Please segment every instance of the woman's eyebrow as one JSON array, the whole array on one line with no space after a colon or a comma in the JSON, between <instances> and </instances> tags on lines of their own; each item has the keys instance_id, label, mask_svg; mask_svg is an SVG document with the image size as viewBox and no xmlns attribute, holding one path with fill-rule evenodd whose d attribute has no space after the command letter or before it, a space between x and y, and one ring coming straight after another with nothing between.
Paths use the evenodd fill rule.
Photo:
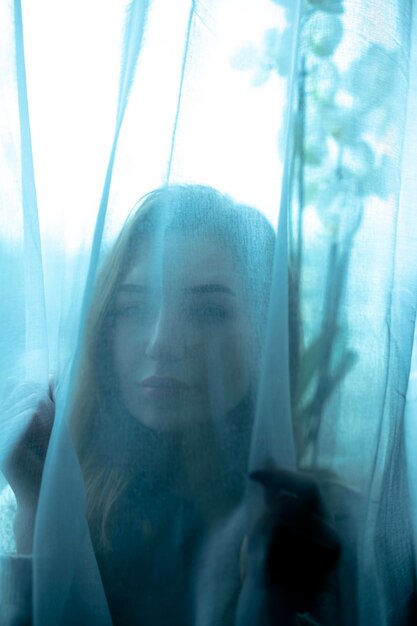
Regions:
<instances>
[{"instance_id":1,"label":"woman's eyebrow","mask_svg":"<svg viewBox=\"0 0 417 626\"><path fill-rule=\"evenodd\" d=\"M230 288L225 285L219 284L211 283L209 284L203 284L191 287L187 287L184 291L188 293L195 294L206 294L219 293L223 293L231 295L236 295Z\"/></svg>"}]
</instances>

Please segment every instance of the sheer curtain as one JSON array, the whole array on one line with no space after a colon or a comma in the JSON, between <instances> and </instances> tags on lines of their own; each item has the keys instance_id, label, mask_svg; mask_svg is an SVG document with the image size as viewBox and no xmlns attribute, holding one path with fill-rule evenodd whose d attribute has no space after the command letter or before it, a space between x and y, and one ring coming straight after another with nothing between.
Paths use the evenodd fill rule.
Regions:
<instances>
[{"instance_id":1,"label":"sheer curtain","mask_svg":"<svg viewBox=\"0 0 417 626\"><path fill-rule=\"evenodd\" d=\"M411 623L415 581L416 493L415 360L412 356L417 288L416 202L417 8L413 0L179 0L144 0L59 4L46 0L35 3L6 0L0 7L0 232L1 466L29 427L38 399L53 389L56 416L44 468L35 526L32 559L33 624L244 624L247 616L236 609L240 598L242 544L260 505L261 487L246 479L249 472L275 467L312 474L318 481L344 548L337 572L321 601L317 621L355 625ZM12 521L16 506L11 489L3 479L0 516L3 552L14 552ZM134 367L150 362L158 368L144 373L151 379L137 415L129 380ZM166 427L161 406L179 401L183 403ZM154 391L165 376L183 378L174 390Z\"/></svg>"}]
</instances>

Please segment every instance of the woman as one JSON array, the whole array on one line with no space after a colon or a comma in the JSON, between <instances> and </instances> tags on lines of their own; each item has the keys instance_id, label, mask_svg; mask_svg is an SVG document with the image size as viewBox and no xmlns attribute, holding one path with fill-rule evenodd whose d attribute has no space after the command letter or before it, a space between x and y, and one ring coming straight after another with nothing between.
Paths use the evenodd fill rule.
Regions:
<instances>
[{"instance_id":1,"label":"woman","mask_svg":"<svg viewBox=\"0 0 417 626\"><path fill-rule=\"evenodd\" d=\"M274 470L254 476L265 486L266 506L250 532L247 559L243 505L253 413L271 278L275 236L269 223L254 209L236 204L211 188L193 185L168 187L148 194L132 214L107 257L100 272L86 326L85 345L68 420L85 481L89 529L114 625L234 624L238 612L240 624L274 623L275 618L291 624L297 612L312 609L317 593L338 555L338 543L328 522L317 488L308 480ZM30 488L20 489L22 482L16 451L5 470L22 512L17 518L17 543L30 552L40 475L48 432L48 418L40 429L33 423L19 449L26 448L31 433L43 442L36 451L38 474ZM226 566L228 573L220 583L218 576Z\"/></svg>"}]
</instances>

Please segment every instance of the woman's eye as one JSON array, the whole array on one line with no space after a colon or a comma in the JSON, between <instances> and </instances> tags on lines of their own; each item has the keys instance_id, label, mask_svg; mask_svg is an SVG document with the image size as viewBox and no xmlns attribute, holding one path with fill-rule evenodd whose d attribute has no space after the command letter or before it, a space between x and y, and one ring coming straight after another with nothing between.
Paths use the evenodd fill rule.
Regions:
<instances>
[{"instance_id":1,"label":"woman's eye","mask_svg":"<svg viewBox=\"0 0 417 626\"><path fill-rule=\"evenodd\" d=\"M116 310L116 315L123 318L128 319L141 319L145 317L149 314L149 308L146 304L140 303L136 303L134 304L129 304L118 306Z\"/></svg>"},{"instance_id":2,"label":"woman's eye","mask_svg":"<svg viewBox=\"0 0 417 626\"><path fill-rule=\"evenodd\" d=\"M224 307L217 305L204 305L192 309L191 314L192 318L202 322L221 322L227 320L230 316L229 311Z\"/></svg>"}]
</instances>

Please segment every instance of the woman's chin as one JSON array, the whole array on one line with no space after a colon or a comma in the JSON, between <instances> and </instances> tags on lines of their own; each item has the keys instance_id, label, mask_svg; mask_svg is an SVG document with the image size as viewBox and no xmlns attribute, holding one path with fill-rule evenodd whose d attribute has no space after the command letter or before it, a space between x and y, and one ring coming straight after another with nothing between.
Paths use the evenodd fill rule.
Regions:
<instances>
[{"instance_id":1,"label":"woman's chin","mask_svg":"<svg viewBox=\"0 0 417 626\"><path fill-rule=\"evenodd\" d=\"M177 406L160 406L156 407L141 407L141 410L131 411L136 420L142 425L152 430L160 432L179 432L191 428L195 424L200 421L199 416L194 412L192 416L190 414L190 407L184 408Z\"/></svg>"}]
</instances>

